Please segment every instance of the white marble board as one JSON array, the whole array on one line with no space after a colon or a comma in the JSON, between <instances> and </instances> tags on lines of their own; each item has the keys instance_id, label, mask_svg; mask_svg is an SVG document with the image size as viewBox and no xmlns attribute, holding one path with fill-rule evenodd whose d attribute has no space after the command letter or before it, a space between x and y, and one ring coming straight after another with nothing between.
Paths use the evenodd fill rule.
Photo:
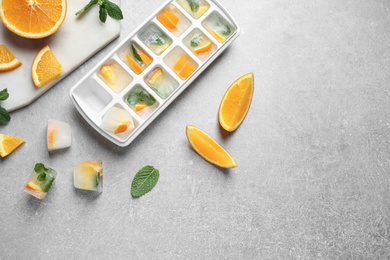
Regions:
<instances>
[{"instance_id":1,"label":"white marble board","mask_svg":"<svg viewBox=\"0 0 390 260\"><path fill-rule=\"evenodd\" d=\"M98 17L98 6L94 6L87 12L79 16L75 16L75 13L88 3L90 0L68 0L67 15L64 22L57 32L47 38L36 40L23 38L16 35L11 32L0 22L0 44L6 45L11 51L24 65L10 72L0 73L0 90L7 88L10 95L9 99L0 104L9 111L15 110L31 103L65 77L106 45L120 35L120 22L109 17L105 24L101 23ZM59 78L38 89L35 86L31 77L31 65L37 53L48 44L63 67L63 72ZM119 5L121 0L111 0Z\"/></svg>"}]
</instances>

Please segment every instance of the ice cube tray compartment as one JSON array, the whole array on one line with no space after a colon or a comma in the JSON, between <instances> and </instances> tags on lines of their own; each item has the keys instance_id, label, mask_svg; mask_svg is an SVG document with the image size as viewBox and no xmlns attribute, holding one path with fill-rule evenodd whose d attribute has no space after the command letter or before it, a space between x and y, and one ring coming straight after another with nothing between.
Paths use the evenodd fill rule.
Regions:
<instances>
[{"instance_id":1,"label":"ice cube tray compartment","mask_svg":"<svg viewBox=\"0 0 390 260\"><path fill-rule=\"evenodd\" d=\"M195 18L175 0L170 0L163 5L149 18L115 48L71 89L70 96L76 108L91 126L106 138L119 146L127 146L182 92L188 87L197 76L222 53L227 46L239 35L240 30L234 20L224 8L215 0L206 0L208 8L199 18ZM134 128L127 134L115 134L102 128L101 126L104 115L113 107L121 108L130 114L134 121ZM219 42L207 29L204 25L213 15L218 15L227 22L232 30L230 35L225 42ZM126 98L132 91L139 88L143 89L157 101L144 112L135 111L135 107L128 106ZM131 78L118 90L110 88L110 85L105 78L101 76L101 67L107 64L115 64L117 70L124 72ZM162 50L151 49L144 43L142 33L152 25L164 34L169 42L169 46ZM156 68L160 68L165 75L170 78L175 86L167 92L171 92L168 96L160 95L152 88L156 87L149 81ZM201 43L212 42L210 52L206 55L199 55L186 42L194 31L203 35L208 39ZM170 30L174 27L166 20L172 15L168 12L161 22L158 18L166 10L170 10L176 15L178 11L188 22L180 34ZM144 56L147 62L142 61L134 55L131 44L144 55L148 56L150 60ZM131 59L127 59L127 55L131 55ZM179 62L181 56L185 57Z\"/></svg>"}]
</instances>

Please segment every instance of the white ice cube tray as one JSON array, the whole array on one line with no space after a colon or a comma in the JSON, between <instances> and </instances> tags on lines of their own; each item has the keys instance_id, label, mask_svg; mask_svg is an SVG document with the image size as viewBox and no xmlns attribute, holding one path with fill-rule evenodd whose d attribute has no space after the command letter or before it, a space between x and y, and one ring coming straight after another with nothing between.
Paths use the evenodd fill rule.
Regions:
<instances>
[{"instance_id":1,"label":"white ice cube tray","mask_svg":"<svg viewBox=\"0 0 390 260\"><path fill-rule=\"evenodd\" d=\"M174 0L170 0L165 3L131 34L116 47L100 62L90 71L71 89L70 94L72 100L75 106L80 113L91 126L102 135L117 145L123 147L128 146L155 118L191 84L232 42L239 36L240 30L237 24L233 18L219 2L215 0L205 0L209 4L209 8L199 19L195 19L188 13ZM100 127L103 116L107 110L114 106L119 107L128 111L132 116L135 123L135 127L127 138L122 138L114 134L104 130ZM116 95L97 75L101 67L110 60L114 60L133 78L132 82ZM125 98L133 88L140 85L156 99L158 106L148 118L143 119L136 114L128 105L125 101ZM198 65L197 69L185 80L180 79L164 61L164 59L176 46L180 46ZM120 59L118 55L126 46L130 46L131 41L136 43L154 60L144 71L137 75ZM164 72L169 74L179 85L175 91L166 99L161 98L145 83L145 77L156 67L162 68ZM163 25L157 19L157 15L169 4L173 5L192 23L181 36L176 37ZM187 48L183 43L183 39L196 28L206 35L217 47L216 51L203 62ZM171 45L162 54L158 55L154 54L138 37L141 32L151 23L155 25L168 37L172 40ZM215 12L225 19L231 26L233 32L225 42L221 43L203 27L203 23L209 16Z\"/></svg>"}]
</instances>

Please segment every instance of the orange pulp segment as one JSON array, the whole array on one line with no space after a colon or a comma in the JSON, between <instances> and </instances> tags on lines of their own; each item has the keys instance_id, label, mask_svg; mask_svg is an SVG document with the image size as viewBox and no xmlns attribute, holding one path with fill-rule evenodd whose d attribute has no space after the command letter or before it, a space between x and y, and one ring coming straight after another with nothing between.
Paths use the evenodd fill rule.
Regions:
<instances>
[{"instance_id":1,"label":"orange pulp segment","mask_svg":"<svg viewBox=\"0 0 390 260\"><path fill-rule=\"evenodd\" d=\"M0 155L1 157L5 157L15 150L18 147L22 144L26 142L27 141L19 137L9 136L2 134L0 134Z\"/></svg>"},{"instance_id":2,"label":"orange pulp segment","mask_svg":"<svg viewBox=\"0 0 390 260\"><path fill-rule=\"evenodd\" d=\"M226 130L231 132L237 129L244 119L249 109L252 100L254 89L254 78L253 73L249 73L244 75L238 79L229 87L224 96L221 102L219 110L219 121L222 127Z\"/></svg>"},{"instance_id":3,"label":"orange pulp segment","mask_svg":"<svg viewBox=\"0 0 390 260\"><path fill-rule=\"evenodd\" d=\"M174 70L180 71L183 67L185 63L186 63L188 59L184 56L181 56L176 63L173 68L174 68Z\"/></svg>"},{"instance_id":4,"label":"orange pulp segment","mask_svg":"<svg viewBox=\"0 0 390 260\"><path fill-rule=\"evenodd\" d=\"M45 46L44 48L39 51L33 62L31 70L32 78L36 87L39 88L55 79L60 76L62 71L62 67L50 49L49 46Z\"/></svg>"},{"instance_id":5,"label":"orange pulp segment","mask_svg":"<svg viewBox=\"0 0 390 260\"><path fill-rule=\"evenodd\" d=\"M47 37L57 31L65 19L67 5L66 0L49 0L51 1L43 0L0 0L0 18L5 26L14 33L22 37L35 39Z\"/></svg>"},{"instance_id":6,"label":"orange pulp segment","mask_svg":"<svg viewBox=\"0 0 390 260\"><path fill-rule=\"evenodd\" d=\"M198 128L194 126L188 125L186 128L186 132L187 138L190 144L195 151L203 158L207 161L213 164L223 168L234 168L238 166L232 157L221 145L208 135L204 132Z\"/></svg>"},{"instance_id":7,"label":"orange pulp segment","mask_svg":"<svg viewBox=\"0 0 390 260\"><path fill-rule=\"evenodd\" d=\"M199 47L194 50L195 54L199 55L199 54L210 51L211 47L212 49L213 44L214 43L210 42L209 43L203 46Z\"/></svg>"},{"instance_id":8,"label":"orange pulp segment","mask_svg":"<svg viewBox=\"0 0 390 260\"><path fill-rule=\"evenodd\" d=\"M13 70L17 68L23 64L11 53L11 52L5 45L1 44L0 47L0 72L5 72Z\"/></svg>"},{"instance_id":9,"label":"orange pulp segment","mask_svg":"<svg viewBox=\"0 0 390 260\"><path fill-rule=\"evenodd\" d=\"M198 11L195 13L199 16L197 17L201 17L208 9L209 8L205 5L200 5Z\"/></svg>"},{"instance_id":10,"label":"orange pulp segment","mask_svg":"<svg viewBox=\"0 0 390 260\"><path fill-rule=\"evenodd\" d=\"M101 67L100 72L103 76L109 83L111 85L115 85L116 79L116 75L115 71L111 65L105 65Z\"/></svg>"},{"instance_id":11,"label":"orange pulp segment","mask_svg":"<svg viewBox=\"0 0 390 260\"><path fill-rule=\"evenodd\" d=\"M165 12L161 14L158 18L158 19L165 27L171 31L176 31L177 29L176 25L173 23L165 13Z\"/></svg>"},{"instance_id":12,"label":"orange pulp segment","mask_svg":"<svg viewBox=\"0 0 390 260\"><path fill-rule=\"evenodd\" d=\"M192 65L188 63L185 63L183 70L179 73L179 77L183 78L181 79L186 79L192 74L195 69L196 68Z\"/></svg>"},{"instance_id":13,"label":"orange pulp segment","mask_svg":"<svg viewBox=\"0 0 390 260\"><path fill-rule=\"evenodd\" d=\"M126 57L129 63L133 69L136 74L140 74L143 70L138 64L138 63L135 62L129 54L127 54Z\"/></svg>"}]
</instances>

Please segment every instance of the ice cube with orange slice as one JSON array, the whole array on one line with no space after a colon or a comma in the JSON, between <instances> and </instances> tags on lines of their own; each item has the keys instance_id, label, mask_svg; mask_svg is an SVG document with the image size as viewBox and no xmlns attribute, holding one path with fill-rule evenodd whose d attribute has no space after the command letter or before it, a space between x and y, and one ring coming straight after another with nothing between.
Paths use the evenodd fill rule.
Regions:
<instances>
[{"instance_id":1,"label":"ice cube with orange slice","mask_svg":"<svg viewBox=\"0 0 390 260\"><path fill-rule=\"evenodd\" d=\"M195 19L199 19L209 8L209 4L204 0L177 0L177 3Z\"/></svg>"},{"instance_id":2,"label":"ice cube with orange slice","mask_svg":"<svg viewBox=\"0 0 390 260\"><path fill-rule=\"evenodd\" d=\"M183 80L185 80L198 68L198 64L186 53L185 53L183 49L177 46L164 58L164 62Z\"/></svg>"},{"instance_id":3,"label":"ice cube with orange slice","mask_svg":"<svg viewBox=\"0 0 390 260\"><path fill-rule=\"evenodd\" d=\"M219 14L215 12L208 16L202 23L203 27L215 38L218 42L223 43L233 34L234 30L232 26L228 21Z\"/></svg>"},{"instance_id":4,"label":"ice cube with orange slice","mask_svg":"<svg viewBox=\"0 0 390 260\"><path fill-rule=\"evenodd\" d=\"M131 83L133 79L117 62L113 60L110 60L104 64L100 69L97 74L97 75L113 92L118 94L119 93L124 89Z\"/></svg>"},{"instance_id":5,"label":"ice cube with orange slice","mask_svg":"<svg viewBox=\"0 0 390 260\"><path fill-rule=\"evenodd\" d=\"M191 23L173 4L171 4L167 6L157 15L157 20L170 31L173 35L177 37L181 35L190 27Z\"/></svg>"},{"instance_id":6,"label":"ice cube with orange slice","mask_svg":"<svg viewBox=\"0 0 390 260\"><path fill-rule=\"evenodd\" d=\"M148 55L146 51L139 46L138 44L133 41L131 41L129 45L124 48L118 55L121 60L128 66L129 66L132 71L137 74L141 73L152 63L153 59Z\"/></svg>"},{"instance_id":7,"label":"ice cube with orange slice","mask_svg":"<svg viewBox=\"0 0 390 260\"><path fill-rule=\"evenodd\" d=\"M130 113L126 110L122 108L117 107L113 107L109 108L103 116L101 124L101 128L113 134L114 134L123 139L127 137L135 127L135 122L133 118Z\"/></svg>"},{"instance_id":8,"label":"ice cube with orange slice","mask_svg":"<svg viewBox=\"0 0 390 260\"><path fill-rule=\"evenodd\" d=\"M140 85L136 85L129 93L125 98L125 101L129 106L141 119L145 119L148 118L159 105L159 104L153 96Z\"/></svg>"},{"instance_id":9,"label":"ice cube with orange slice","mask_svg":"<svg viewBox=\"0 0 390 260\"><path fill-rule=\"evenodd\" d=\"M71 146L71 128L69 124L56 120L51 119L48 121L47 136L47 146L49 151L53 151L67 148Z\"/></svg>"},{"instance_id":10,"label":"ice cube with orange slice","mask_svg":"<svg viewBox=\"0 0 390 260\"><path fill-rule=\"evenodd\" d=\"M57 172L53 169L51 168L47 168L42 164L43 167L37 167L37 163L33 171L29 177L29 178L24 187L24 191L33 196L39 199L44 199L46 196L51 187L53 182L57 176Z\"/></svg>"},{"instance_id":11,"label":"ice cube with orange slice","mask_svg":"<svg viewBox=\"0 0 390 260\"><path fill-rule=\"evenodd\" d=\"M163 99L167 99L179 85L171 76L160 67L156 67L145 77L145 81L150 88L159 96Z\"/></svg>"},{"instance_id":12,"label":"ice cube with orange slice","mask_svg":"<svg viewBox=\"0 0 390 260\"><path fill-rule=\"evenodd\" d=\"M81 190L97 192L99 193L103 191L103 170L102 161L98 159L94 159L76 165L74 168L74 187Z\"/></svg>"},{"instance_id":13,"label":"ice cube with orange slice","mask_svg":"<svg viewBox=\"0 0 390 260\"><path fill-rule=\"evenodd\" d=\"M183 39L183 42L186 47L202 61L206 60L216 51L217 47L200 29L196 28L187 36Z\"/></svg>"},{"instance_id":14,"label":"ice cube with orange slice","mask_svg":"<svg viewBox=\"0 0 390 260\"><path fill-rule=\"evenodd\" d=\"M164 33L154 24L151 23L151 24L144 28L140 33L138 37L151 51L157 55L161 54L172 44L172 40Z\"/></svg>"}]
</instances>

